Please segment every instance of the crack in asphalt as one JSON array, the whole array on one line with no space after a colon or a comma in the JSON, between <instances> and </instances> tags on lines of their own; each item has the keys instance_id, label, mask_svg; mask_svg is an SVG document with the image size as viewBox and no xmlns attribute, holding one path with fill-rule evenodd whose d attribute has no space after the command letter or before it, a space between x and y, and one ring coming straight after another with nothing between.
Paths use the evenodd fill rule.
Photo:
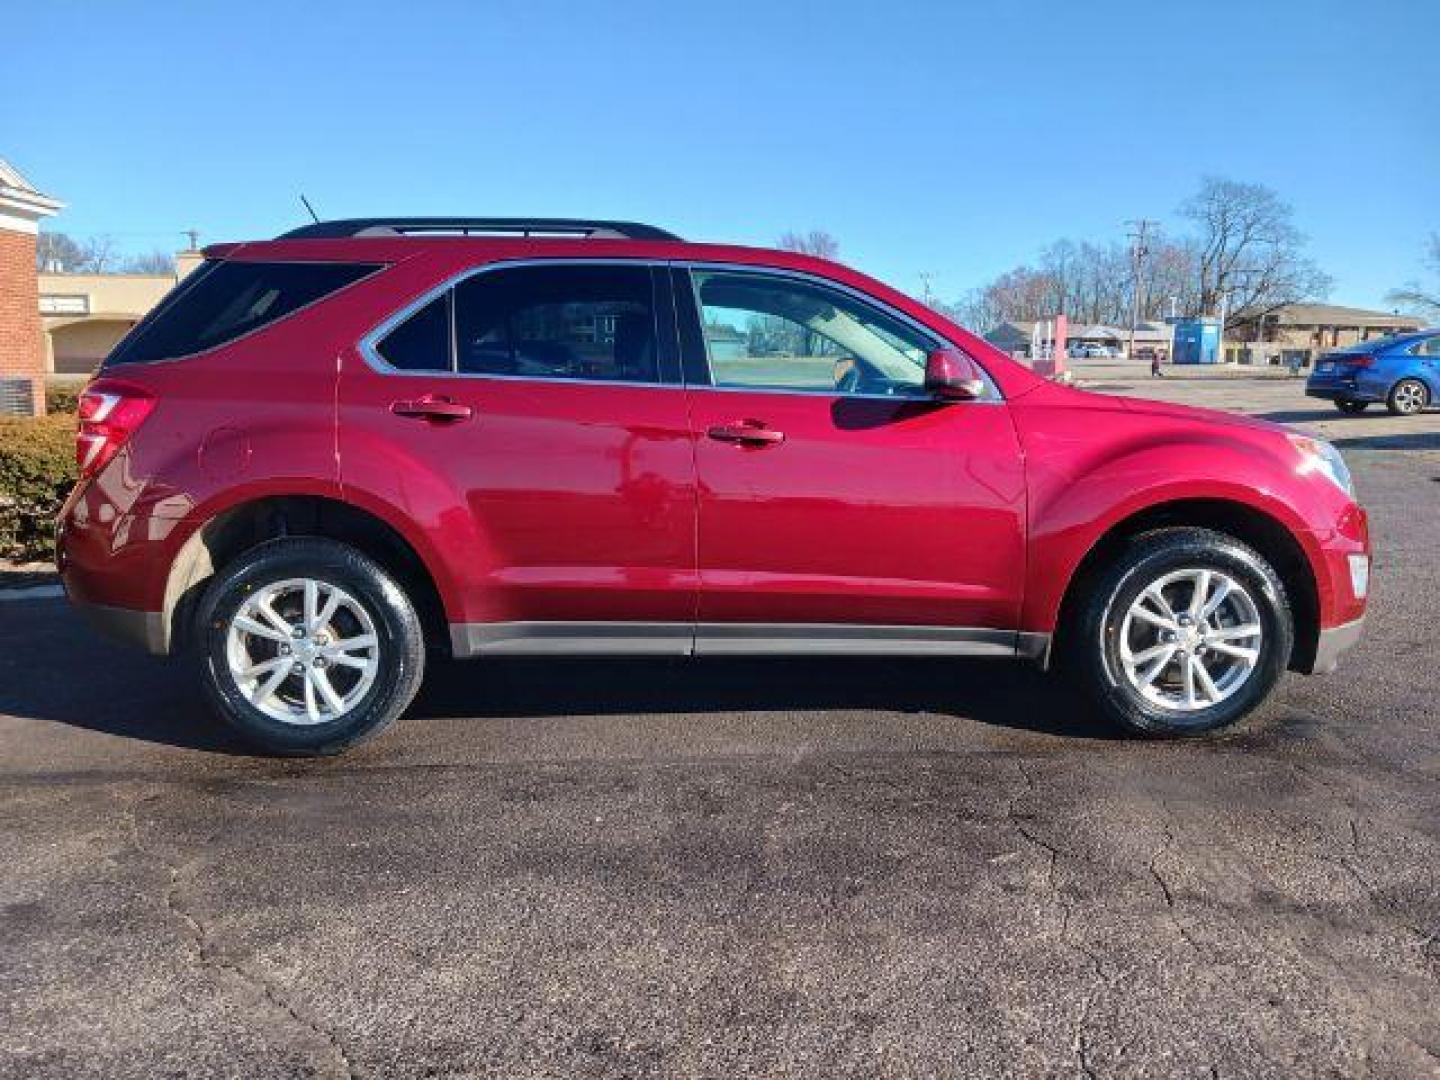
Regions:
<instances>
[{"instance_id":1,"label":"crack in asphalt","mask_svg":"<svg viewBox=\"0 0 1440 1080\"><path fill-rule=\"evenodd\" d=\"M1161 798L1160 805L1165 817L1163 828L1163 841L1152 853L1147 865L1150 874L1161 890L1165 903L1168 917L1179 935L1198 958L1204 958L1205 954L1200 945L1179 917L1174 891L1159 867L1159 860L1175 847L1175 837L1168 805Z\"/></svg>"},{"instance_id":2,"label":"crack in asphalt","mask_svg":"<svg viewBox=\"0 0 1440 1080\"><path fill-rule=\"evenodd\" d=\"M353 1064L337 1035L291 1000L282 988L264 974L245 964L219 954L215 948L212 933L193 908L183 901L183 864L178 864L161 853L146 846L142 839L138 816L138 804L159 799L158 794L148 797L136 797L124 805L123 813L131 846L142 857L158 864L166 873L169 885L159 900L166 913L184 927L191 941L195 958L200 965L227 974L243 983L291 1021L306 1035L318 1039L325 1044L333 1061L334 1071L347 1080L358 1080L362 1075Z\"/></svg>"},{"instance_id":3,"label":"crack in asphalt","mask_svg":"<svg viewBox=\"0 0 1440 1080\"><path fill-rule=\"evenodd\" d=\"M1089 963L1103 988L1098 994L1094 989L1083 997L1071 1042L1071 1051L1082 1074L1091 1080L1098 1076L1091 1061L1092 1049L1088 1035L1090 1017L1098 998L1112 989L1118 975L1113 979L1106 976L1103 963L1099 955L1070 936L1070 926L1074 906L1066 901L1057 885L1058 864L1062 853L1061 848L1029 830L1015 806L1023 794L1034 794L1038 791L1036 781L1021 759L1015 759L1016 769L1026 785L1024 792L1012 796L1006 805L1007 817L1019 835L1029 843L1048 854L1046 885L1051 901L1061 912L1059 941Z\"/></svg>"}]
</instances>

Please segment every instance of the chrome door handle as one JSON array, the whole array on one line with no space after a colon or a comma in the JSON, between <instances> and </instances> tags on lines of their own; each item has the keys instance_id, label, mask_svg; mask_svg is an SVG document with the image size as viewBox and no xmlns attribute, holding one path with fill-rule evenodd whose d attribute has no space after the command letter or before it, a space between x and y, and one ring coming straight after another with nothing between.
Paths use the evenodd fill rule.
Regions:
<instances>
[{"instance_id":1,"label":"chrome door handle","mask_svg":"<svg viewBox=\"0 0 1440 1080\"><path fill-rule=\"evenodd\" d=\"M749 446L758 447L781 444L785 439L785 433L769 427L762 421L748 419L715 426L708 429L707 434L709 438L719 441L731 442Z\"/></svg>"},{"instance_id":2,"label":"chrome door handle","mask_svg":"<svg viewBox=\"0 0 1440 1080\"><path fill-rule=\"evenodd\" d=\"M436 422L454 422L470 418L474 411L470 406L456 402L447 396L430 394L414 400L403 400L393 402L390 407L392 413L400 417L426 420Z\"/></svg>"}]
</instances>

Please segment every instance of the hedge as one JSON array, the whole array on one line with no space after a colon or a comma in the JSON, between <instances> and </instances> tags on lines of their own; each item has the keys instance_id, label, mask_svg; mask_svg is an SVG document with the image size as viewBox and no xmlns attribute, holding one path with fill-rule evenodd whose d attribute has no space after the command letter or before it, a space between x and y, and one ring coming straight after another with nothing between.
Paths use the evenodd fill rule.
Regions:
<instances>
[{"instance_id":1,"label":"hedge","mask_svg":"<svg viewBox=\"0 0 1440 1080\"><path fill-rule=\"evenodd\" d=\"M53 559L53 521L75 479L74 436L75 416L55 413L39 419L0 419L0 557L24 561Z\"/></svg>"}]
</instances>

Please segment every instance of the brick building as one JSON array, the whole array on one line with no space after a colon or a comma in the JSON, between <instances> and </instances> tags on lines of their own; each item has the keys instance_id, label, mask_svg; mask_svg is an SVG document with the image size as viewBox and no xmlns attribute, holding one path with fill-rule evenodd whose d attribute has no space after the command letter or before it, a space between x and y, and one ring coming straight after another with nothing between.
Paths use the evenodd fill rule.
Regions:
<instances>
[{"instance_id":1,"label":"brick building","mask_svg":"<svg viewBox=\"0 0 1440 1080\"><path fill-rule=\"evenodd\" d=\"M46 356L40 315L36 251L39 220L55 214L63 204L40 193L14 168L0 158L0 414L37 415L43 411Z\"/></svg>"}]
</instances>

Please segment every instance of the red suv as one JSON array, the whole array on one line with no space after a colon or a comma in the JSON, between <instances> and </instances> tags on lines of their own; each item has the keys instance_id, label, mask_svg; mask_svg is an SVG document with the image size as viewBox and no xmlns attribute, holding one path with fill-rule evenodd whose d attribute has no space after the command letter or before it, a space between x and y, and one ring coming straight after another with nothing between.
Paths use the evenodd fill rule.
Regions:
<instances>
[{"instance_id":1,"label":"red suv","mask_svg":"<svg viewBox=\"0 0 1440 1080\"><path fill-rule=\"evenodd\" d=\"M218 713L263 748L289 754L332 753L380 730L411 703L431 651L455 656L792 654L1022 657L1067 668L1111 717L1140 733L1196 733L1232 723L1262 702L1284 670L1327 671L1359 635L1369 579L1368 527L1340 455L1327 443L1242 417L1077 391L1042 379L927 307L841 265L780 251L686 243L649 225L577 220L369 219L315 224L270 241L218 246L115 350L82 397L77 448L81 479L59 518L59 563L70 598L101 625L159 654L195 653Z\"/></svg>"}]
</instances>

